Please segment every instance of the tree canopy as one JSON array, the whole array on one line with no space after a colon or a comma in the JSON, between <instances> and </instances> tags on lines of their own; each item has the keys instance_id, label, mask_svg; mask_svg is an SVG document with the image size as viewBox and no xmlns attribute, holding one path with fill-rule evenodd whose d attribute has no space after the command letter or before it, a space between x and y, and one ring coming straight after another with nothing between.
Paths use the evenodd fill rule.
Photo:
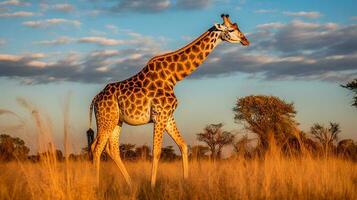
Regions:
<instances>
[{"instance_id":1,"label":"tree canopy","mask_svg":"<svg viewBox=\"0 0 357 200\"><path fill-rule=\"evenodd\" d=\"M324 126L317 123L312 126L310 131L314 138L316 138L320 144L322 148L324 153L328 154L330 150L331 151L334 145L335 144L333 143L338 141L338 134L341 132L339 124L337 123L330 122L329 127L324 127Z\"/></svg>"},{"instance_id":2,"label":"tree canopy","mask_svg":"<svg viewBox=\"0 0 357 200\"><path fill-rule=\"evenodd\" d=\"M201 145L193 145L195 146L190 146L190 157L193 159L198 160L202 158L206 158L208 156L206 155L209 151L209 148L207 146Z\"/></svg>"},{"instance_id":3,"label":"tree canopy","mask_svg":"<svg viewBox=\"0 0 357 200\"><path fill-rule=\"evenodd\" d=\"M273 96L257 95L252 95L237 99L234 109L233 110L235 115L234 118L237 123L243 123L246 129L258 135L259 141L259 146L265 149L269 146L269 140L274 139L277 143L282 143L287 140L287 138L294 134L296 130L297 123L294 118L295 118L296 112L293 103L287 103L277 97Z\"/></svg>"},{"instance_id":4,"label":"tree canopy","mask_svg":"<svg viewBox=\"0 0 357 200\"><path fill-rule=\"evenodd\" d=\"M197 135L197 139L207 144L210 150L212 158L220 158L222 149L224 146L232 143L234 139L234 135L231 133L227 131L222 131L223 124L221 123L218 124L213 124L207 125L204 129L202 133L198 133Z\"/></svg>"},{"instance_id":5,"label":"tree canopy","mask_svg":"<svg viewBox=\"0 0 357 200\"><path fill-rule=\"evenodd\" d=\"M356 107L357 109L357 79L355 79L349 82L345 85L340 85L343 87L350 90L355 93L354 98L353 96L353 101L352 106Z\"/></svg>"},{"instance_id":6,"label":"tree canopy","mask_svg":"<svg viewBox=\"0 0 357 200\"><path fill-rule=\"evenodd\" d=\"M1 134L0 137L0 160L3 161L10 161L16 159L26 159L30 150L29 149L25 144L25 142L21 139L17 137L12 137L8 135L4 134Z\"/></svg>"}]
</instances>

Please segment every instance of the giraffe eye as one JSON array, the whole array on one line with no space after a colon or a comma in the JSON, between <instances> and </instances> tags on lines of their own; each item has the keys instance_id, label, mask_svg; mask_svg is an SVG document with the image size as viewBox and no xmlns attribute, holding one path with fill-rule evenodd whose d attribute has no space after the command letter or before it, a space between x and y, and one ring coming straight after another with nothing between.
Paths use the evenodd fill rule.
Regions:
<instances>
[{"instance_id":1,"label":"giraffe eye","mask_svg":"<svg viewBox=\"0 0 357 200\"><path fill-rule=\"evenodd\" d=\"M234 30L233 28L232 30L228 30L229 32L233 32Z\"/></svg>"}]
</instances>

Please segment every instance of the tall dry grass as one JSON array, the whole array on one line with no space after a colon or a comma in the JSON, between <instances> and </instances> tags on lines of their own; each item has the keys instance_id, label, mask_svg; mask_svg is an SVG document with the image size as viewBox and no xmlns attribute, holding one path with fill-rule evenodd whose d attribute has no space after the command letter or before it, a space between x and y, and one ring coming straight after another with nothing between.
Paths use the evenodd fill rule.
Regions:
<instances>
[{"instance_id":1,"label":"tall dry grass","mask_svg":"<svg viewBox=\"0 0 357 200\"><path fill-rule=\"evenodd\" d=\"M125 162L133 181L133 188L128 188L118 169L113 162L102 162L101 171L101 181L99 186L95 186L95 173L91 163L87 161L81 161L57 162L50 157L38 163L20 162L4 163L0 165L0 199L357 199L357 168L356 163L335 158L315 159L307 157L297 158L286 158L268 154L265 159L256 159L250 160L240 159L211 162L207 161L190 161L190 175L187 181L182 180L181 162L160 163L159 167L157 187L151 191L150 182L150 162L141 161L135 162Z\"/></svg>"},{"instance_id":2,"label":"tall dry grass","mask_svg":"<svg viewBox=\"0 0 357 200\"><path fill-rule=\"evenodd\" d=\"M183 180L182 175L181 162L160 163L156 188L152 190L150 184L151 163L146 161L130 162L124 162L133 180L133 188L128 188L119 170L113 162L101 162L100 186L95 185L95 169L89 161L72 161L67 159L63 162L56 161L55 148L51 140L51 125L45 115L41 115L38 109L32 104L24 99L18 98L19 104L29 111L38 130L38 141L39 151L43 152L40 162L33 163L29 161L21 162L0 163L0 199L79 199L179 199L257 199L357 199L357 165L353 162L332 157L316 158L308 155L288 158L280 155L278 150L273 148L262 158L248 160L241 158L211 162L206 160L190 162L190 172L188 180ZM64 143L65 155L68 155L68 110L69 100L66 99L64 117Z\"/></svg>"}]
</instances>

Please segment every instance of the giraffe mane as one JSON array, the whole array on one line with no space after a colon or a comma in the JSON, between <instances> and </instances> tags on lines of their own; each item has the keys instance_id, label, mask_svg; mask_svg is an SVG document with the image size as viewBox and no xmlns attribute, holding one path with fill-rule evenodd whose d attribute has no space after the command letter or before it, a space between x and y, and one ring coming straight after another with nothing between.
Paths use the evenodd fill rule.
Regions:
<instances>
[{"instance_id":1,"label":"giraffe mane","mask_svg":"<svg viewBox=\"0 0 357 200\"><path fill-rule=\"evenodd\" d=\"M188 44L179 49L176 50L172 52L164 53L164 54L152 57L148 62L149 63L156 59L157 59L171 55L172 55L184 50L190 46L206 36L211 32L211 29L205 32L197 38Z\"/></svg>"}]
</instances>

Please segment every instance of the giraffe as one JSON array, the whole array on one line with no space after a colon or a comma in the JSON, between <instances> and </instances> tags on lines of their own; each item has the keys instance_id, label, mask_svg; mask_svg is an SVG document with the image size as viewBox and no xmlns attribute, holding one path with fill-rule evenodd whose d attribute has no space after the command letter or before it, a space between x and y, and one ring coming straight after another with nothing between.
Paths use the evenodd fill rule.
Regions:
<instances>
[{"instance_id":1,"label":"giraffe","mask_svg":"<svg viewBox=\"0 0 357 200\"><path fill-rule=\"evenodd\" d=\"M99 182L99 172L100 156L104 148L119 168L127 184L131 187L131 179L120 157L119 150L119 141L120 131L123 123L131 125L140 125L150 123L154 123L153 140L153 148L152 153L153 157L151 173L151 187L155 186L158 164L160 157L163 133L167 132L179 147L182 156L183 176L186 180L188 176L188 151L187 146L177 127L173 114L178 104L177 100L174 93L174 87L178 81L182 80L190 74L206 59L209 54L217 45L223 41L231 43L240 43L245 46L249 45L249 41L239 29L237 24L230 21L229 15L222 14L223 24L216 24L196 39L187 45L175 51L151 58L143 69L135 75L123 81L111 83L107 84L103 90L94 97L90 106L90 126L91 128L92 114L93 107L95 112L97 127L97 135L91 147L93 157L93 161L97 171L97 182Z\"/></svg>"}]
</instances>

